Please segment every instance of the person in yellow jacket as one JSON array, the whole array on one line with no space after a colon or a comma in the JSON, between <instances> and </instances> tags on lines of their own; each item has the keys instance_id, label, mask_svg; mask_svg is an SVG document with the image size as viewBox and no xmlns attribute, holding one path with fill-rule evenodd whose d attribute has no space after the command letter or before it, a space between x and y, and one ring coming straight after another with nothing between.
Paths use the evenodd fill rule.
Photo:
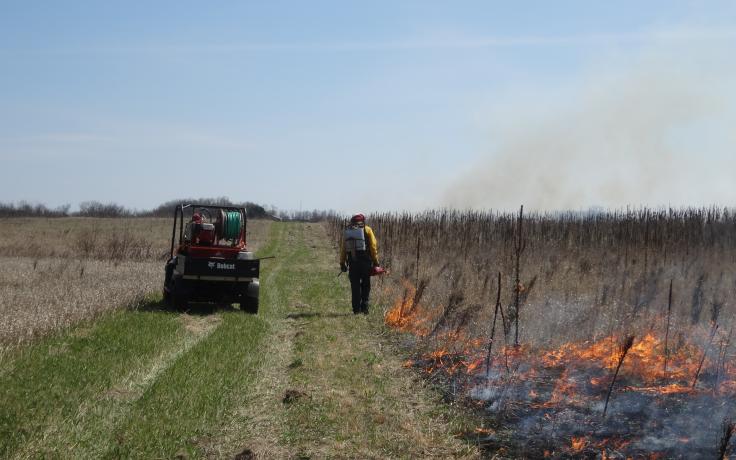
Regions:
<instances>
[{"instance_id":1,"label":"person in yellow jacket","mask_svg":"<svg viewBox=\"0 0 736 460\"><path fill-rule=\"evenodd\" d=\"M342 272L349 271L352 295L352 308L354 314L368 314L371 285L371 270L379 265L378 258L377 241L373 231L369 226L365 225L365 216L359 213L352 217L349 224L343 231L343 239L340 249L340 267Z\"/></svg>"}]
</instances>

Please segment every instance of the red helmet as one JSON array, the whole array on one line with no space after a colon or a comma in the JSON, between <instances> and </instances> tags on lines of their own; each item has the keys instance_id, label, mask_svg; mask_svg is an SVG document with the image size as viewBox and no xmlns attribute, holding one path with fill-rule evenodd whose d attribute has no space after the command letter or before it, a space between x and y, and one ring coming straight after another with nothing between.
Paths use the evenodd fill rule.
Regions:
<instances>
[{"instance_id":1,"label":"red helmet","mask_svg":"<svg viewBox=\"0 0 736 460\"><path fill-rule=\"evenodd\" d=\"M351 222L356 223L361 222L365 222L365 218L364 214L360 213L353 215L351 219Z\"/></svg>"}]
</instances>

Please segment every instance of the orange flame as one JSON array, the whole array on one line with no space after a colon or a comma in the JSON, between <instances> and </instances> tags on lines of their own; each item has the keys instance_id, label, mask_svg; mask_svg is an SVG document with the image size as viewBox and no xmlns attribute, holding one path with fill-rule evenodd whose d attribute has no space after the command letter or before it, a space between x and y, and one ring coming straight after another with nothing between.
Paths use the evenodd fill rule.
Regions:
<instances>
[{"instance_id":1,"label":"orange flame","mask_svg":"<svg viewBox=\"0 0 736 460\"><path fill-rule=\"evenodd\" d=\"M495 430L488 428L480 427L476 427L474 431L478 434L482 434L489 435L495 433Z\"/></svg>"},{"instance_id":2,"label":"orange flame","mask_svg":"<svg viewBox=\"0 0 736 460\"><path fill-rule=\"evenodd\" d=\"M530 392L529 396L537 407L551 407L558 404L580 403L585 394L579 386L588 384L599 389L609 385L612 377L599 374L601 369L613 371L619 364L621 336L611 335L602 339L575 343L565 343L554 349L541 351L528 345L513 347L495 347L490 366L513 367L512 362L526 364L517 375L532 380L545 368L556 368L563 372L556 382L550 397L540 401L536 392ZM708 329L697 329L690 341L678 340L677 347L670 343L666 348L663 340L650 331L634 340L619 374L627 380L624 390L657 394L693 393L692 382L704 353L703 344L707 342ZM440 370L451 375L457 373L473 374L484 371L488 340L484 337L470 337L463 329L439 333L434 338L439 347L422 355L422 360L406 362L405 366L410 367L424 361L426 371L430 373ZM416 298L417 290L409 280L402 279L403 292L386 314L384 320L389 327L425 338L432 330L442 308L427 308ZM736 367L720 367L716 392L736 393ZM582 379L571 371L591 368L599 370ZM706 355L702 368L713 367L714 363Z\"/></svg>"},{"instance_id":3,"label":"orange flame","mask_svg":"<svg viewBox=\"0 0 736 460\"><path fill-rule=\"evenodd\" d=\"M392 308L386 314L384 318L385 324L393 328L403 332L409 332L419 336L426 336L430 331L429 325L432 318L419 302L414 306L416 288L407 280L402 278L402 283L404 287L404 294L396 300Z\"/></svg>"},{"instance_id":4,"label":"orange flame","mask_svg":"<svg viewBox=\"0 0 736 460\"><path fill-rule=\"evenodd\" d=\"M571 450L575 452L579 452L583 450L586 446L588 442L586 438L584 437L572 437L571 442Z\"/></svg>"},{"instance_id":5,"label":"orange flame","mask_svg":"<svg viewBox=\"0 0 736 460\"><path fill-rule=\"evenodd\" d=\"M663 343L650 332L643 337L636 341L628 353L626 358L627 366L621 371L636 376L648 383L664 378L671 379L690 378L695 372L698 365L697 358L701 353L698 348L692 345L685 345L669 353L667 373L664 370L665 356ZM592 343L584 342L580 344L570 343L564 344L555 350L548 351L542 358L544 365L548 367L559 366L571 361L593 361L608 369L615 369L619 358L619 338L614 335ZM591 380L591 384L597 385L602 382L598 379Z\"/></svg>"}]
</instances>

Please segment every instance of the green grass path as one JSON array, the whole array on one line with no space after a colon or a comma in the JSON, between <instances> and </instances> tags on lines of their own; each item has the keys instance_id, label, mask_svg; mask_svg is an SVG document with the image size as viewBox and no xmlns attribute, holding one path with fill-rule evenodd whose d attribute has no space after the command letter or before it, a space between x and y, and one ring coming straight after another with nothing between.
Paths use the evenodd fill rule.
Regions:
<instances>
[{"instance_id":1,"label":"green grass path","mask_svg":"<svg viewBox=\"0 0 736 460\"><path fill-rule=\"evenodd\" d=\"M158 310L120 311L4 355L0 372L0 458L233 458L236 454L252 452L259 458L363 458L474 457L478 452L451 436L466 420L444 406L411 370L401 368L402 359L389 344L378 307L368 317L352 315L348 299L349 287L345 277L336 278L335 255L322 227L316 224L275 224L260 254L278 257L263 262L261 281L261 309L257 317L230 310L198 315L181 315Z\"/></svg>"}]
</instances>

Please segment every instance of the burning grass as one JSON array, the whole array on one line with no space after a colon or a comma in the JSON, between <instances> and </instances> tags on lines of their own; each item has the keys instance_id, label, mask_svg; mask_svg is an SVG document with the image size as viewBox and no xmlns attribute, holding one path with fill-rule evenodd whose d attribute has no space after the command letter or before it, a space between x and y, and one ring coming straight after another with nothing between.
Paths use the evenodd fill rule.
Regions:
<instances>
[{"instance_id":1,"label":"burning grass","mask_svg":"<svg viewBox=\"0 0 736 460\"><path fill-rule=\"evenodd\" d=\"M664 339L651 330L640 338L611 336L594 341L564 343L554 348L507 345L499 348L485 366L486 341L481 337L471 338L459 333L443 333L431 339L425 334L426 327L411 327L412 316L402 317L398 312L407 307L401 301L386 313L386 322L404 331L413 331L418 349L425 349L405 365L420 369L427 377L452 389L452 396L480 410L490 421L494 431L481 439L487 449L531 458L577 456L596 458L628 458L632 456L651 458L688 458L714 454L717 444L718 426L736 407L732 401L736 394L736 371L721 356L705 353L711 341L726 343L727 335L718 335L710 341L710 328L695 329L670 352L666 371ZM702 376L696 385L691 385L700 371Z\"/></svg>"},{"instance_id":2,"label":"burning grass","mask_svg":"<svg viewBox=\"0 0 736 460\"><path fill-rule=\"evenodd\" d=\"M391 300L385 315L386 325L404 333L413 356L406 365L420 369L427 378L445 387L449 397L463 402L486 416L492 432L480 440L494 455L536 458L682 458L717 457L719 450L733 454L731 445L722 448L723 422L733 417L736 375L732 366L733 297L736 293L732 265L736 258L733 230L734 214L727 210L710 209L653 211L645 209L621 213L530 215L523 225L515 215L449 212L431 212L421 215L378 215L370 222L383 245L383 262L398 276L396 282L381 280L382 296ZM520 341L515 347L516 324Z\"/></svg>"}]
</instances>

